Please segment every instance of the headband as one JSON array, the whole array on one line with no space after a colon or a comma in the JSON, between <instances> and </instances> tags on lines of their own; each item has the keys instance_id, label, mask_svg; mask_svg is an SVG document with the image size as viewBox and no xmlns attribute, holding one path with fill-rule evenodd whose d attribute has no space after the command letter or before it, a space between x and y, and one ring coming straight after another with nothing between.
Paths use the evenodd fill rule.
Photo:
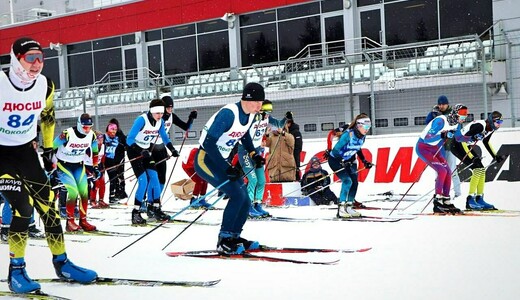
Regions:
<instances>
[{"instance_id":1,"label":"headband","mask_svg":"<svg viewBox=\"0 0 520 300\"><path fill-rule=\"evenodd\" d=\"M153 106L155 107L151 107L150 110L151 113L164 113L165 107L163 106Z\"/></svg>"}]
</instances>

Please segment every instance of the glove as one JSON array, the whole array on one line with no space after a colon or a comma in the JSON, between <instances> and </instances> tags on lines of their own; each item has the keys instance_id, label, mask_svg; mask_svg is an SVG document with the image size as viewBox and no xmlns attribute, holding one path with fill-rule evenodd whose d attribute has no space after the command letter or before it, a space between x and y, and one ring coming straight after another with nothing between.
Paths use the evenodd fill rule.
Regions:
<instances>
[{"instance_id":1,"label":"glove","mask_svg":"<svg viewBox=\"0 0 520 300\"><path fill-rule=\"evenodd\" d=\"M229 166L226 171L227 176L230 181L235 181L239 179L241 177L242 173L240 169L233 166Z\"/></svg>"},{"instance_id":2,"label":"glove","mask_svg":"<svg viewBox=\"0 0 520 300\"><path fill-rule=\"evenodd\" d=\"M175 149L171 142L167 144L167 148L170 150L171 154L171 156L175 157L179 157L180 156L179 152Z\"/></svg>"},{"instance_id":3,"label":"glove","mask_svg":"<svg viewBox=\"0 0 520 300\"><path fill-rule=\"evenodd\" d=\"M331 151L330 149L326 149L323 155L323 158L327 160L329 159L330 155L330 151Z\"/></svg>"},{"instance_id":4,"label":"glove","mask_svg":"<svg viewBox=\"0 0 520 300\"><path fill-rule=\"evenodd\" d=\"M289 120L293 120L293 113L290 111L288 111L287 113L286 111L285 118Z\"/></svg>"},{"instance_id":5,"label":"glove","mask_svg":"<svg viewBox=\"0 0 520 300\"><path fill-rule=\"evenodd\" d=\"M342 160L340 163L343 168L347 168L351 166L352 163L351 162L346 160Z\"/></svg>"},{"instance_id":6,"label":"glove","mask_svg":"<svg viewBox=\"0 0 520 300\"><path fill-rule=\"evenodd\" d=\"M43 148L43 152L41 155L43 161L44 167L47 172L51 172L54 169L52 159L54 152L52 148Z\"/></svg>"},{"instance_id":7,"label":"glove","mask_svg":"<svg viewBox=\"0 0 520 300\"><path fill-rule=\"evenodd\" d=\"M191 111L188 118L189 120L193 120L197 118L197 111L193 110L195 111Z\"/></svg>"},{"instance_id":8,"label":"glove","mask_svg":"<svg viewBox=\"0 0 520 300\"><path fill-rule=\"evenodd\" d=\"M265 166L266 161L265 158L260 155L256 153L252 156L252 159L255 163L255 168L262 168L264 164Z\"/></svg>"},{"instance_id":9,"label":"glove","mask_svg":"<svg viewBox=\"0 0 520 300\"><path fill-rule=\"evenodd\" d=\"M93 169L94 173L92 174L94 175L93 180L95 181L99 179L102 175L102 174L98 166L94 166Z\"/></svg>"},{"instance_id":10,"label":"glove","mask_svg":"<svg viewBox=\"0 0 520 300\"><path fill-rule=\"evenodd\" d=\"M495 159L496 163L500 164L503 161L508 157L505 155L499 155L501 156L496 156Z\"/></svg>"},{"instance_id":11,"label":"glove","mask_svg":"<svg viewBox=\"0 0 520 300\"><path fill-rule=\"evenodd\" d=\"M446 139L450 139L454 137L454 132L452 131L445 131L441 133L441 138Z\"/></svg>"},{"instance_id":12,"label":"glove","mask_svg":"<svg viewBox=\"0 0 520 300\"><path fill-rule=\"evenodd\" d=\"M150 151L146 150L142 150L141 153L142 157L145 159L147 159L151 157L151 155Z\"/></svg>"},{"instance_id":13,"label":"glove","mask_svg":"<svg viewBox=\"0 0 520 300\"><path fill-rule=\"evenodd\" d=\"M366 169L369 169L373 167L374 165L370 162L366 160L364 160L362 161Z\"/></svg>"}]
</instances>

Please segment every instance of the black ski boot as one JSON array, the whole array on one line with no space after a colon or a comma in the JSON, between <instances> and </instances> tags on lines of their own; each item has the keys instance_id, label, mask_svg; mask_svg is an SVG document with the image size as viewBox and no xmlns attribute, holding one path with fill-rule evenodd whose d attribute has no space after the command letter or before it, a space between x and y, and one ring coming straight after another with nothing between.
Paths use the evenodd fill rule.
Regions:
<instances>
[{"instance_id":1,"label":"black ski boot","mask_svg":"<svg viewBox=\"0 0 520 300\"><path fill-rule=\"evenodd\" d=\"M139 210L135 209L133 209L132 212L132 218L131 216L132 221L132 225L144 225L146 224L146 220L142 218L142 217Z\"/></svg>"}]
</instances>

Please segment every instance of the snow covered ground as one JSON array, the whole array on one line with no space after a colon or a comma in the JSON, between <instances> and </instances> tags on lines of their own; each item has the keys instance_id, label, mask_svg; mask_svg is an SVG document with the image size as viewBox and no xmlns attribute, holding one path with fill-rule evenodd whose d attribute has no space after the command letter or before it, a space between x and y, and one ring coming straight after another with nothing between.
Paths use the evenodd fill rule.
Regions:
<instances>
[{"instance_id":1,"label":"snow covered ground","mask_svg":"<svg viewBox=\"0 0 520 300\"><path fill-rule=\"evenodd\" d=\"M337 299L484 299L519 299L518 273L520 269L520 217L491 217L420 216L415 219L391 223L372 223L324 221L304 222L248 221L243 232L244 237L257 240L266 245L293 247L354 248L373 247L369 252L349 254L345 253L277 254L293 258L324 260L340 259L339 264L330 266L250 261L168 257L161 249L187 225L168 224L158 229L115 257L110 257L140 237L66 236L66 239L91 239L87 242L67 242L67 251L70 259L76 264L94 269L100 276L168 280L200 280L223 279L217 286L206 288L106 286L45 283L42 289L46 292L74 299L157 299L167 297L174 299ZM176 251L214 248L219 226L193 225L165 250ZM89 210L93 222L99 229L123 232L145 233L153 227L137 228L124 225L129 224L131 207L125 209ZM55 278L50 253L44 242L32 240L26 254L28 274L33 278ZM519 184L500 181L486 184L486 199L500 208L520 210L520 201L515 193ZM314 207L270 208L271 213L276 216L307 217L333 217L335 211ZM8 247L3 243L0 247L0 269L5 279L8 267ZM164 206L165 210L177 210L187 205L188 201L168 200ZM222 211L210 211L200 219L208 222L220 220ZM409 215L425 206L428 197L405 210ZM179 216L184 219L194 219L201 211L190 211ZM394 207L394 201L368 203L374 206ZM363 211L367 216L389 212ZM462 208L464 200L459 198L454 204ZM8 290L7 283L0 283L0 290ZM359 200L369 200L368 196L360 194ZM410 205L411 201L403 201L401 208ZM223 207L227 201L221 200L216 206ZM468 183L463 183L463 192L467 190Z\"/></svg>"}]
</instances>

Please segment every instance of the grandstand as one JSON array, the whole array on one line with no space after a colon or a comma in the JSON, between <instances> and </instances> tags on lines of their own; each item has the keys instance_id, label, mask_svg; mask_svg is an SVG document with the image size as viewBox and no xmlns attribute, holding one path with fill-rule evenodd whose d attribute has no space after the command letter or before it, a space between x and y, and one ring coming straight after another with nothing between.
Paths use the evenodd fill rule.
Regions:
<instances>
[{"instance_id":1,"label":"grandstand","mask_svg":"<svg viewBox=\"0 0 520 300\"><path fill-rule=\"evenodd\" d=\"M451 5L439 0L358 1L292 1L292 6L276 0L251 5L237 3L218 8L209 1L199 1L200 7L180 1L163 1L162 7L152 11L145 1L118 1L105 7L73 7L76 1L66 1L70 11L62 10L65 1L46 1L48 10L60 12L50 16L0 27L0 62L5 70L9 65L9 46L13 36L30 35L45 43L46 65L44 73L57 83L55 102L59 130L75 124L75 118L85 111L95 115L97 127L102 129L110 118L117 116L126 132L138 113L145 111L149 100L169 94L175 99L175 112L183 119L193 107L199 111L199 117L187 139L195 142L206 120L221 106L239 99L243 86L249 82L260 82L266 89L267 97L274 102L275 117L281 117L288 109L293 112L305 138L325 137L327 131L348 122L359 112L368 112L375 123L371 135L417 132L423 128L425 116L440 94L447 95L452 104L462 102L470 107L470 120L483 118L490 111L499 110L504 114L506 127L517 127L520 102L514 87L519 86L520 30L520 15L510 9L504 1L455 1ZM472 13L456 15L461 19L450 23L444 17L453 15L455 9L468 9ZM414 23L415 33L396 25ZM432 2L436 6L433 21L423 20L430 15ZM221 16L230 11L233 18L222 20ZM183 138L180 132L172 133L177 140ZM184 17L170 17L181 11Z\"/></svg>"}]
</instances>

